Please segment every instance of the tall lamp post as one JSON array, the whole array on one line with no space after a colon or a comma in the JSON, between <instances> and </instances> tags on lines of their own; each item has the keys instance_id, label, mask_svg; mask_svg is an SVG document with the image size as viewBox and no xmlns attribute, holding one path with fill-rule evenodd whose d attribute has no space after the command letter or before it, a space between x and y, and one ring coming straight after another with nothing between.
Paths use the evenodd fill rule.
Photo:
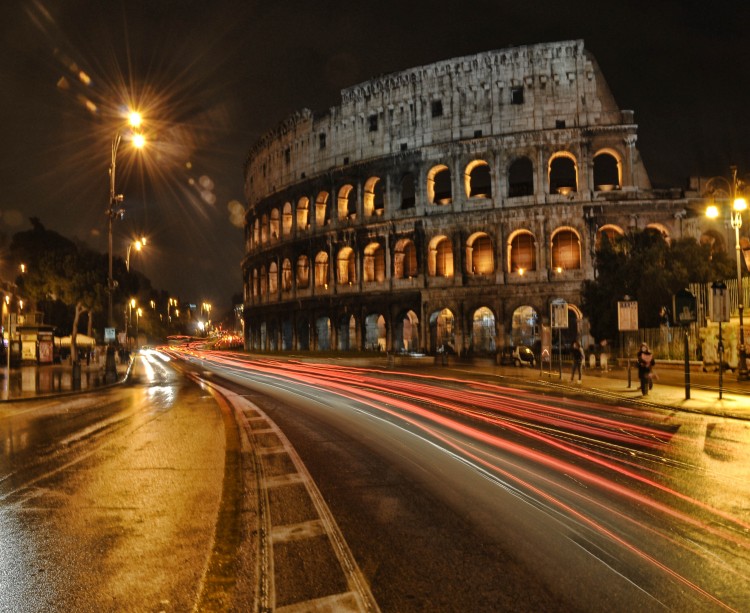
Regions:
<instances>
[{"instance_id":1,"label":"tall lamp post","mask_svg":"<svg viewBox=\"0 0 750 613\"><path fill-rule=\"evenodd\" d=\"M116 158L122 135L118 129L113 139L111 149L111 159L109 169L109 201L106 213L108 220L108 281L107 285L108 305L108 326L114 329L113 302L113 296L115 285L113 277L113 223L115 218L124 214L124 210L119 205L124 199L124 195L116 193ZM108 347L105 368L105 380L112 381L117 379L116 367L114 359L114 347L111 342ZM141 123L141 117L139 113L131 112L128 118L130 126L137 129ZM133 145L137 148L141 148L145 142L142 135L134 134Z\"/></svg>"},{"instance_id":2,"label":"tall lamp post","mask_svg":"<svg viewBox=\"0 0 750 613\"><path fill-rule=\"evenodd\" d=\"M747 201L742 195L743 182L737 178L737 166L731 166L732 178L728 194L733 207L730 211L730 222L735 234L736 265L738 289L739 335L739 357L738 380L748 380L749 376L747 365L747 354L746 350L743 320L744 302L743 282L741 262L740 228L742 227L742 214L747 208ZM707 208L706 216L716 219L719 215L719 211L716 205L712 205ZM715 190L712 187L708 193L712 194ZM708 182L711 185L713 179Z\"/></svg>"},{"instance_id":3,"label":"tall lamp post","mask_svg":"<svg viewBox=\"0 0 750 613\"><path fill-rule=\"evenodd\" d=\"M129 273L129 266L131 250L134 246L136 251L140 252L147 244L147 240L145 237L141 237L141 238L134 241L129 244L126 255L126 269Z\"/></svg>"}]
</instances>

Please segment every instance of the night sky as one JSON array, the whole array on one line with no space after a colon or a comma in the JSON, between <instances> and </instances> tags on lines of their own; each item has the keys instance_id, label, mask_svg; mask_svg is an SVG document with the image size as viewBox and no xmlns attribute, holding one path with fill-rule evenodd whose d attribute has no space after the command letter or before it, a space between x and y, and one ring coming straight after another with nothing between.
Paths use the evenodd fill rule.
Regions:
<instances>
[{"instance_id":1,"label":"night sky","mask_svg":"<svg viewBox=\"0 0 750 613\"><path fill-rule=\"evenodd\" d=\"M0 276L8 278L7 245L13 233L30 228L28 217L38 217L45 226L105 253L110 154L113 137L121 123L120 110L132 102L143 111L148 147L135 154L125 133L117 158L117 191L124 194L125 219L115 222L114 254L124 258L128 243L143 232L150 240L147 251L131 257L131 266L148 276L156 287L193 302L212 301L219 309L229 305L232 294L241 292L243 165L248 150L261 135L298 109L324 110L340 103L339 90L376 76L453 57L512 46L581 38L598 62L620 108L634 110L639 129L638 146L655 187L685 187L689 175L727 175L729 164L738 164L741 174L750 172L750 79L750 3L661 0L620 2L484 1L465 2L280 0L264 3L234 0L2 0L1 15L0 94L3 141L0 168Z\"/></svg>"}]
</instances>

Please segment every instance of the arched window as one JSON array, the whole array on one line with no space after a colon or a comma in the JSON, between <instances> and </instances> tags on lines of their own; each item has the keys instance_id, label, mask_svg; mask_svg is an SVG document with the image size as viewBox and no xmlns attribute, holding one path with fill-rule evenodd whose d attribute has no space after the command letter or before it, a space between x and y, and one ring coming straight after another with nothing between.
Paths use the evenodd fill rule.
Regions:
<instances>
[{"instance_id":1,"label":"arched window","mask_svg":"<svg viewBox=\"0 0 750 613\"><path fill-rule=\"evenodd\" d=\"M309 258L305 255L301 255L297 261L297 289L305 289L309 288L310 280L310 265Z\"/></svg>"},{"instance_id":2,"label":"arched window","mask_svg":"<svg viewBox=\"0 0 750 613\"><path fill-rule=\"evenodd\" d=\"M612 152L604 150L595 154L593 162L593 174L595 190L600 191L610 191L618 188L621 184L621 165L618 157Z\"/></svg>"},{"instance_id":3,"label":"arched window","mask_svg":"<svg viewBox=\"0 0 750 613\"><path fill-rule=\"evenodd\" d=\"M350 285L357 282L355 258L354 250L350 247L344 247L339 251L337 259L338 269L338 283L341 285Z\"/></svg>"},{"instance_id":4,"label":"arched window","mask_svg":"<svg viewBox=\"0 0 750 613\"><path fill-rule=\"evenodd\" d=\"M433 313L430 317L430 333L434 349L440 351L456 351L455 340L455 322L453 313L449 309L445 308L440 311Z\"/></svg>"},{"instance_id":5,"label":"arched window","mask_svg":"<svg viewBox=\"0 0 750 613\"><path fill-rule=\"evenodd\" d=\"M288 236L291 234L293 222L292 207L291 202L286 202L283 207L282 216L282 233L284 236Z\"/></svg>"},{"instance_id":6,"label":"arched window","mask_svg":"<svg viewBox=\"0 0 750 613\"><path fill-rule=\"evenodd\" d=\"M444 236L438 236L433 239L430 244L429 274L432 276L445 277L452 277L454 274L452 245L450 240Z\"/></svg>"},{"instance_id":7,"label":"arched window","mask_svg":"<svg viewBox=\"0 0 750 613\"><path fill-rule=\"evenodd\" d=\"M254 222L253 231L253 241L255 246L258 246L260 243L260 220L256 217Z\"/></svg>"},{"instance_id":8,"label":"arched window","mask_svg":"<svg viewBox=\"0 0 750 613\"><path fill-rule=\"evenodd\" d=\"M260 270L260 292L261 296L267 296L268 292L268 275L266 267L262 266Z\"/></svg>"},{"instance_id":9,"label":"arched window","mask_svg":"<svg viewBox=\"0 0 750 613\"><path fill-rule=\"evenodd\" d=\"M476 233L467 239L466 252L466 265L468 274L481 275L488 275L494 273L494 250L491 238L485 233Z\"/></svg>"},{"instance_id":10,"label":"arched window","mask_svg":"<svg viewBox=\"0 0 750 613\"><path fill-rule=\"evenodd\" d=\"M619 226L608 224L598 229L596 237L596 250L600 249L602 245L602 242L605 238L611 245L614 245L618 237L623 236L624 232Z\"/></svg>"},{"instance_id":11,"label":"arched window","mask_svg":"<svg viewBox=\"0 0 750 613\"><path fill-rule=\"evenodd\" d=\"M708 250L709 258L711 258L717 254L726 254L727 252L725 238L718 232L714 230L708 230L701 234L699 242L701 246Z\"/></svg>"},{"instance_id":12,"label":"arched window","mask_svg":"<svg viewBox=\"0 0 750 613\"><path fill-rule=\"evenodd\" d=\"M490 167L484 160L474 160L467 166L464 177L465 191L468 198L490 198L492 195Z\"/></svg>"},{"instance_id":13,"label":"arched window","mask_svg":"<svg viewBox=\"0 0 750 613\"><path fill-rule=\"evenodd\" d=\"M525 272L536 270L536 244L534 236L531 232L523 230L515 233L511 236L508 242L508 271L512 273L524 274Z\"/></svg>"},{"instance_id":14,"label":"arched window","mask_svg":"<svg viewBox=\"0 0 750 613\"><path fill-rule=\"evenodd\" d=\"M272 241L277 241L280 236L280 214L278 209L274 208L271 212L270 219L270 237Z\"/></svg>"},{"instance_id":15,"label":"arched window","mask_svg":"<svg viewBox=\"0 0 750 613\"><path fill-rule=\"evenodd\" d=\"M327 289L328 287L329 259L328 254L322 250L316 255L315 262L315 287Z\"/></svg>"},{"instance_id":16,"label":"arched window","mask_svg":"<svg viewBox=\"0 0 750 613\"><path fill-rule=\"evenodd\" d=\"M259 296L260 288L260 282L259 271L257 268L252 271L252 293L254 297Z\"/></svg>"},{"instance_id":17,"label":"arched window","mask_svg":"<svg viewBox=\"0 0 750 613\"><path fill-rule=\"evenodd\" d=\"M316 198L315 209L315 222L317 227L324 227L330 220L330 213L328 209L328 205L329 193L325 191L321 191Z\"/></svg>"},{"instance_id":18,"label":"arched window","mask_svg":"<svg viewBox=\"0 0 750 613\"><path fill-rule=\"evenodd\" d=\"M386 324L384 316L378 313L369 315L365 319L365 350L382 351L386 351Z\"/></svg>"},{"instance_id":19,"label":"arched window","mask_svg":"<svg viewBox=\"0 0 750 613\"><path fill-rule=\"evenodd\" d=\"M310 224L309 215L309 200L307 197L303 197L298 200L297 207L297 225L298 231L303 231L309 228Z\"/></svg>"},{"instance_id":20,"label":"arched window","mask_svg":"<svg viewBox=\"0 0 750 613\"><path fill-rule=\"evenodd\" d=\"M568 228L564 228L557 231L553 234L551 244L552 266L553 270L558 271L580 269L581 265L581 249L579 235L573 230Z\"/></svg>"},{"instance_id":21,"label":"arched window","mask_svg":"<svg viewBox=\"0 0 750 613\"><path fill-rule=\"evenodd\" d=\"M272 296L278 292L278 268L276 262L272 262L269 266L269 273L268 286L269 294Z\"/></svg>"},{"instance_id":22,"label":"arched window","mask_svg":"<svg viewBox=\"0 0 750 613\"><path fill-rule=\"evenodd\" d=\"M567 152L559 152L552 156L549 163L549 193L566 195L572 192L576 192L578 183L577 165L574 156Z\"/></svg>"},{"instance_id":23,"label":"arched window","mask_svg":"<svg viewBox=\"0 0 750 613\"><path fill-rule=\"evenodd\" d=\"M268 239L269 237L268 233L269 227L269 220L268 215L264 214L261 219L261 244L264 244L268 243Z\"/></svg>"},{"instance_id":24,"label":"arched window","mask_svg":"<svg viewBox=\"0 0 750 613\"><path fill-rule=\"evenodd\" d=\"M444 165L437 165L428 172L427 179L427 190L429 202L436 204L443 205L452 203L452 192L450 172L449 168Z\"/></svg>"},{"instance_id":25,"label":"arched window","mask_svg":"<svg viewBox=\"0 0 750 613\"><path fill-rule=\"evenodd\" d=\"M531 348L539 338L539 320L537 312L530 306L527 305L516 308L512 314L511 333L511 344L516 345L524 345Z\"/></svg>"},{"instance_id":26,"label":"arched window","mask_svg":"<svg viewBox=\"0 0 750 613\"><path fill-rule=\"evenodd\" d=\"M495 342L496 330L495 317L491 309L487 307L481 307L474 312L472 320L472 339L471 337L472 348L475 353L484 354L494 353L496 347Z\"/></svg>"},{"instance_id":27,"label":"arched window","mask_svg":"<svg viewBox=\"0 0 750 613\"><path fill-rule=\"evenodd\" d=\"M412 173L406 173L401 180L401 209L407 209L415 207L416 201L416 184L414 176Z\"/></svg>"},{"instance_id":28,"label":"arched window","mask_svg":"<svg viewBox=\"0 0 750 613\"><path fill-rule=\"evenodd\" d=\"M368 244L364 251L363 274L363 278L365 282L383 282L385 279L385 252L381 245L376 242Z\"/></svg>"},{"instance_id":29,"label":"arched window","mask_svg":"<svg viewBox=\"0 0 750 613\"><path fill-rule=\"evenodd\" d=\"M395 244L394 255L393 277L397 279L416 277L418 273L417 250L414 242L410 239L405 238L400 240Z\"/></svg>"},{"instance_id":30,"label":"arched window","mask_svg":"<svg viewBox=\"0 0 750 613\"><path fill-rule=\"evenodd\" d=\"M338 193L337 203L338 207L338 220L352 219L356 219L356 191L352 185L348 184L341 187Z\"/></svg>"},{"instance_id":31,"label":"arched window","mask_svg":"<svg viewBox=\"0 0 750 613\"><path fill-rule=\"evenodd\" d=\"M374 216L383 216L384 210L383 181L378 177L371 177L366 181L364 188L363 207L365 217Z\"/></svg>"},{"instance_id":32,"label":"arched window","mask_svg":"<svg viewBox=\"0 0 750 613\"><path fill-rule=\"evenodd\" d=\"M288 258L283 260L282 265L282 274L281 283L282 291L287 292L292 289L292 263Z\"/></svg>"},{"instance_id":33,"label":"arched window","mask_svg":"<svg viewBox=\"0 0 750 613\"><path fill-rule=\"evenodd\" d=\"M508 172L508 197L520 197L533 195L534 191L533 166L531 161L527 157L522 157L514 160L509 167Z\"/></svg>"}]
</instances>

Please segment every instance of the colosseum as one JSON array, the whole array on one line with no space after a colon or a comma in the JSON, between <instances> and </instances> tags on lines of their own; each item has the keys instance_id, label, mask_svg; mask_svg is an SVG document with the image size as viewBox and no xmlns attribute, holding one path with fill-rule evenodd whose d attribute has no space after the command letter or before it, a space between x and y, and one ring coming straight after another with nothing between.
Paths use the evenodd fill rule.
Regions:
<instances>
[{"instance_id":1,"label":"colosseum","mask_svg":"<svg viewBox=\"0 0 750 613\"><path fill-rule=\"evenodd\" d=\"M637 130L633 111L619 109L595 59L580 39L491 51L443 61L376 78L341 91L341 104L319 113L303 108L262 137L250 150L245 167L245 256L243 260L245 347L254 351L345 350L434 353L446 349L461 355L493 355L500 346L537 343L553 302L561 299L568 305L568 335L589 343L587 322L580 309L582 282L594 278L595 247L599 237L650 226L668 236L697 235L699 229L680 190L653 190L637 148Z\"/></svg>"}]
</instances>

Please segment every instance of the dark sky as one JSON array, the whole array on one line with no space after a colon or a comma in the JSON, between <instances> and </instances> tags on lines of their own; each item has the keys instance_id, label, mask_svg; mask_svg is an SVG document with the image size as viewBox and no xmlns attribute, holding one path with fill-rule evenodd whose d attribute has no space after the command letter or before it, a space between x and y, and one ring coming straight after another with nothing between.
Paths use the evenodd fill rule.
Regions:
<instances>
[{"instance_id":1,"label":"dark sky","mask_svg":"<svg viewBox=\"0 0 750 613\"><path fill-rule=\"evenodd\" d=\"M114 225L115 254L124 257L129 241L142 232L151 240L147 251L132 257L131 266L145 273L157 287L191 301L228 305L232 294L241 292L242 229L232 224L231 213L242 201L242 167L247 151L257 138L296 109L324 110L339 103L339 90L378 75L467 54L519 45L582 38L597 60L620 107L634 110L639 129L638 145L655 186L684 186L690 174L727 174L730 163L750 173L750 7L750 3L672 0L587 2L476 0L472 2L284 0L262 3L247 0L4 0L1 7L0 101L3 141L0 168L0 275L7 276L7 243L13 233L30 228L28 217L37 216L45 226L106 253L106 215L111 142L119 124L118 109L132 101L143 110L148 147L136 155L124 139L117 156L117 191L125 194L126 217ZM80 70L91 80L83 83Z\"/></svg>"}]
</instances>

